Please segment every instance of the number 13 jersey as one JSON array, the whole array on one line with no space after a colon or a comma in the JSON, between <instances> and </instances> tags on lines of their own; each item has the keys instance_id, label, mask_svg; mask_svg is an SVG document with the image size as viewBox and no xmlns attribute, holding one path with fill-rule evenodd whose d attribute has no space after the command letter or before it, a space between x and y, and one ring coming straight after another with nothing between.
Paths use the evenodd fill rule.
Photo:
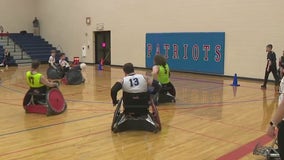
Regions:
<instances>
[{"instance_id":1,"label":"number 13 jersey","mask_svg":"<svg viewBox=\"0 0 284 160\"><path fill-rule=\"evenodd\" d=\"M130 75L127 75L127 76L123 78L122 87L123 91L129 93L140 93L147 92L148 88L148 86L147 81L143 75L139 74L134 74Z\"/></svg>"}]
</instances>

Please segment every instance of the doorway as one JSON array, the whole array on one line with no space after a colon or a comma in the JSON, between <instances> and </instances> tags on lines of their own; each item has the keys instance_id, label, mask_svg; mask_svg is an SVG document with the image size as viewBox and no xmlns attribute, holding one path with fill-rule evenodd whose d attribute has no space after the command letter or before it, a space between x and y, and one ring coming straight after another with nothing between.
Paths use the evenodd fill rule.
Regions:
<instances>
[{"instance_id":1,"label":"doorway","mask_svg":"<svg viewBox=\"0 0 284 160\"><path fill-rule=\"evenodd\" d=\"M104 61L104 65L111 65L111 32L109 31L95 31L94 34L95 40L94 44L95 52L94 51L95 57L95 64L99 64L101 61L102 60Z\"/></svg>"}]
</instances>

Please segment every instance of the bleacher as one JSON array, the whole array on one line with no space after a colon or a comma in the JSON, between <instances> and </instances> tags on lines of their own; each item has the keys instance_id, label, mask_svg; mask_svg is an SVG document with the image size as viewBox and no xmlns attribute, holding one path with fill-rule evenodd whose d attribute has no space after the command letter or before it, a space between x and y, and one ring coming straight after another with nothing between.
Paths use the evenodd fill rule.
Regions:
<instances>
[{"instance_id":1,"label":"bleacher","mask_svg":"<svg viewBox=\"0 0 284 160\"><path fill-rule=\"evenodd\" d=\"M56 50L56 48L54 47L42 38L39 36L34 36L33 34L29 33L24 34L18 33L10 33L9 36L9 38L13 40L22 50L22 52L26 52L32 59L37 59L41 61L42 62L47 62L50 55L50 51L52 50Z\"/></svg>"}]
</instances>

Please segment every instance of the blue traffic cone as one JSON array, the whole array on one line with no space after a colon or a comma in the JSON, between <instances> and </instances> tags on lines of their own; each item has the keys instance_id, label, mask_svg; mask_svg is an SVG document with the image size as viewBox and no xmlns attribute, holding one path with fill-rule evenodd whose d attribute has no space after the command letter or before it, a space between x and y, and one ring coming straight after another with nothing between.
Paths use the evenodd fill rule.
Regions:
<instances>
[{"instance_id":1,"label":"blue traffic cone","mask_svg":"<svg viewBox=\"0 0 284 160\"><path fill-rule=\"evenodd\" d=\"M98 70L103 70L103 68L101 64L99 62L98 66Z\"/></svg>"},{"instance_id":2,"label":"blue traffic cone","mask_svg":"<svg viewBox=\"0 0 284 160\"><path fill-rule=\"evenodd\" d=\"M233 84L230 85L232 86L240 86L240 84L238 84L238 79L237 74L234 75Z\"/></svg>"}]
</instances>

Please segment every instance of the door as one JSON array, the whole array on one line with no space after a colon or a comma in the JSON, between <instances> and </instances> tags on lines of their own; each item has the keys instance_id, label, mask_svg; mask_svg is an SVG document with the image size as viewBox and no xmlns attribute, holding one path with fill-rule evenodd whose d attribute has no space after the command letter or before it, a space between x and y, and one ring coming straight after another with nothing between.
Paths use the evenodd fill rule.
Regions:
<instances>
[{"instance_id":1,"label":"door","mask_svg":"<svg viewBox=\"0 0 284 160\"><path fill-rule=\"evenodd\" d=\"M103 59L104 65L110 65L111 63L111 32L109 31L95 31L94 34L95 40L94 44L95 52L95 64L99 64Z\"/></svg>"}]
</instances>

